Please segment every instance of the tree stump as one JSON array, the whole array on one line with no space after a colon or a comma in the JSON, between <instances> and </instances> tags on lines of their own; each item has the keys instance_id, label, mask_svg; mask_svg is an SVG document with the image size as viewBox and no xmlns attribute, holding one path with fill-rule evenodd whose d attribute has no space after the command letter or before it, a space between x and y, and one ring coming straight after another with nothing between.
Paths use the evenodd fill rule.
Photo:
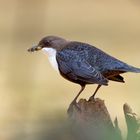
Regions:
<instances>
[{"instance_id":1,"label":"tree stump","mask_svg":"<svg viewBox=\"0 0 140 140\"><path fill-rule=\"evenodd\" d=\"M94 99L92 99L88 100L88 101L84 99L80 99L78 103L74 104L72 104L69 106L68 113L69 118L78 129L81 133L81 137L88 140L122 140L122 137L120 129L118 125L117 117L113 123L111 119L111 118L106 106L105 105L104 101L98 98ZM127 125L128 132L127 136L127 140L140 140L140 123L135 113L133 113L131 108L126 104L125 103L123 108Z\"/></svg>"}]
</instances>

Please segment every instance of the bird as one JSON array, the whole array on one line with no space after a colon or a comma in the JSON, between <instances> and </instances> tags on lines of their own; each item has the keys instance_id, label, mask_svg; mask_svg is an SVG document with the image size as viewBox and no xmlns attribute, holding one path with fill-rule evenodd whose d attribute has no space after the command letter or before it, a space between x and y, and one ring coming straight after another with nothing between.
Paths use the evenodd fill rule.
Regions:
<instances>
[{"instance_id":1,"label":"bird","mask_svg":"<svg viewBox=\"0 0 140 140\"><path fill-rule=\"evenodd\" d=\"M57 36L46 36L39 41L38 45L32 47L28 49L29 52L33 52L37 51L42 50L48 55L48 58L50 62L54 69L58 71L62 77L70 81L80 85L81 89L71 103L71 104L75 104L77 99L82 92L88 84L96 84L98 85L95 91L91 97L89 97L94 99L97 92L101 86L108 86L108 84L110 80L112 81L124 83L124 79L121 74L128 72L140 73L140 68L137 68L126 63L110 55L94 46L87 43L75 41L68 40Z\"/></svg>"}]
</instances>

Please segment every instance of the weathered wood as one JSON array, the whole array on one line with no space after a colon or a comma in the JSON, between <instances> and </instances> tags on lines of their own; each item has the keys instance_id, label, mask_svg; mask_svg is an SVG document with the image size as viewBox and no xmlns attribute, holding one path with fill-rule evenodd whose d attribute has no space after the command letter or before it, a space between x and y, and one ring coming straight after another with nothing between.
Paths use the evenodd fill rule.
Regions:
<instances>
[{"instance_id":1,"label":"weathered wood","mask_svg":"<svg viewBox=\"0 0 140 140\"><path fill-rule=\"evenodd\" d=\"M90 98L90 100L81 99L78 103L72 104L69 106L68 113L69 118L74 122L74 125L78 125L78 128L80 128L81 135L85 135L86 133L86 139L101 140L122 140L122 137L120 129L118 125L118 122L117 117L114 122L114 124L112 121L109 113L106 106L105 105L104 101L98 98L94 99ZM127 104L124 104L123 108L124 110L125 118L127 126L127 140L140 140L140 120L138 117Z\"/></svg>"},{"instance_id":2,"label":"weathered wood","mask_svg":"<svg viewBox=\"0 0 140 140\"><path fill-rule=\"evenodd\" d=\"M65 120L60 120L53 129L51 129L49 134L46 137L46 129L44 134L41 134L42 138L49 140L56 140L54 139L61 140L123 140L120 129L119 127L117 117L113 123L111 119L110 115L107 109L103 100L97 98L95 99L91 99L90 97L90 100L81 99L78 103L72 104L69 106L68 113L69 119L64 121ZM140 140L140 122L138 117L137 116L127 104L124 104L124 111L126 122L128 129L127 139L124 140L127 140ZM39 139L41 139L40 138L36 138Z\"/></svg>"},{"instance_id":3,"label":"weathered wood","mask_svg":"<svg viewBox=\"0 0 140 140\"><path fill-rule=\"evenodd\" d=\"M79 100L79 102L75 104L70 105L69 109L68 110L69 117L77 122L82 123L91 123L89 124L93 123L93 124L97 122L98 121L100 121L100 123L106 124L108 125L109 123L109 126L113 127L112 122L110 118L110 116L104 103L104 101L98 98L97 99L89 100L91 101L86 101L86 99L83 99Z\"/></svg>"},{"instance_id":4,"label":"weathered wood","mask_svg":"<svg viewBox=\"0 0 140 140\"><path fill-rule=\"evenodd\" d=\"M78 103L70 105L68 111L69 118L77 125L80 126L81 131L87 134L87 138L88 136L94 140L106 140L104 139L111 140L122 140L121 134L118 126L117 119L115 125L116 126L114 126L110 117L110 115L105 105L104 101L98 98L94 99L91 99L88 101L84 99L81 99Z\"/></svg>"}]
</instances>

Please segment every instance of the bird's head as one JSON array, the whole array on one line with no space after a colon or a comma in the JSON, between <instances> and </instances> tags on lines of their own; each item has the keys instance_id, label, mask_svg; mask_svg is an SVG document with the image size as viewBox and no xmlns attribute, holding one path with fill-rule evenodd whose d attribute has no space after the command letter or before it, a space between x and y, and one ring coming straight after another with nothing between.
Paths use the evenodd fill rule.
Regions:
<instances>
[{"instance_id":1,"label":"bird's head","mask_svg":"<svg viewBox=\"0 0 140 140\"><path fill-rule=\"evenodd\" d=\"M38 45L32 47L27 50L30 52L32 52L42 50L44 48L52 48L56 50L58 50L62 48L68 41L67 41L64 39L59 37L53 36L46 36L48 37L43 37L45 38L41 39L41 41L39 41Z\"/></svg>"}]
</instances>

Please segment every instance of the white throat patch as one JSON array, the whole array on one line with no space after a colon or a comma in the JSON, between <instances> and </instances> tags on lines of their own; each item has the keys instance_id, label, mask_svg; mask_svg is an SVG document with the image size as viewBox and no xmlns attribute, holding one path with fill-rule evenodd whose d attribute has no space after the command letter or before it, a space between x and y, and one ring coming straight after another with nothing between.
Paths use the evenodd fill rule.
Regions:
<instances>
[{"instance_id":1,"label":"white throat patch","mask_svg":"<svg viewBox=\"0 0 140 140\"><path fill-rule=\"evenodd\" d=\"M57 71L58 71L58 64L56 60L56 50L52 48L43 48L42 50L48 55L49 61L54 69Z\"/></svg>"}]
</instances>

